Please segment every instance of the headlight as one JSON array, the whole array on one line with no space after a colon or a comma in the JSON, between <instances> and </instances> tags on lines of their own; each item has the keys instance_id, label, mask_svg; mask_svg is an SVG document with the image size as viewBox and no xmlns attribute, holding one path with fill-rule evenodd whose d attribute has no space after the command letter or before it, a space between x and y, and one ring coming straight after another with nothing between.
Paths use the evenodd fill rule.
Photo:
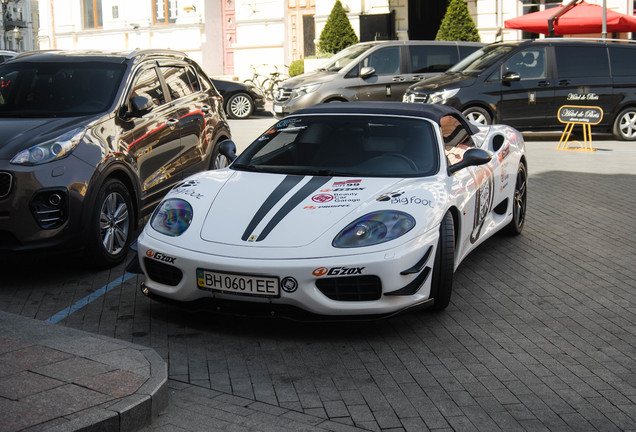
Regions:
<instances>
[{"instance_id":1,"label":"headlight","mask_svg":"<svg viewBox=\"0 0 636 432\"><path fill-rule=\"evenodd\" d=\"M438 92L432 93L430 94L428 102L434 104L432 103L444 104L450 98L454 96L458 93L459 89L448 89Z\"/></svg>"},{"instance_id":2,"label":"headlight","mask_svg":"<svg viewBox=\"0 0 636 432\"><path fill-rule=\"evenodd\" d=\"M158 232L168 236L177 237L187 230L192 221L193 212L190 204L184 200L178 199L167 199L161 203L154 213L150 222L150 226Z\"/></svg>"},{"instance_id":3,"label":"headlight","mask_svg":"<svg viewBox=\"0 0 636 432\"><path fill-rule=\"evenodd\" d=\"M333 246L339 248L348 248L370 246L386 242L397 238L403 235L412 229L416 224L413 217L405 213L397 211L377 211L361 217L350 224L339 233L332 242Z\"/></svg>"},{"instance_id":4,"label":"headlight","mask_svg":"<svg viewBox=\"0 0 636 432\"><path fill-rule=\"evenodd\" d=\"M317 83L315 84L305 85L298 88L294 90L294 98L299 97L304 95L315 91L320 87L321 83Z\"/></svg>"},{"instance_id":5,"label":"headlight","mask_svg":"<svg viewBox=\"0 0 636 432\"><path fill-rule=\"evenodd\" d=\"M415 95L412 93L405 93L403 96L403 102L408 103L414 103Z\"/></svg>"},{"instance_id":6,"label":"headlight","mask_svg":"<svg viewBox=\"0 0 636 432\"><path fill-rule=\"evenodd\" d=\"M42 164L68 156L70 153L85 135L85 128L77 128L53 140L33 146L19 153L12 158L10 163L20 165L37 165Z\"/></svg>"}]
</instances>

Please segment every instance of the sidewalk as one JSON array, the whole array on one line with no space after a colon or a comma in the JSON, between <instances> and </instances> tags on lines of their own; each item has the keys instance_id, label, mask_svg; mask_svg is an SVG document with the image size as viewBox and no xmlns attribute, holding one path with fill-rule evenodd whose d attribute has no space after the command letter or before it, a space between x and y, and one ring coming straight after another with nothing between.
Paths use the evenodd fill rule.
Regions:
<instances>
[{"instance_id":1,"label":"sidewalk","mask_svg":"<svg viewBox=\"0 0 636 432\"><path fill-rule=\"evenodd\" d=\"M3 312L0 312L0 419L0 432L27 431L133 431L150 424L152 418L167 406L168 399L166 363L154 350L129 343Z\"/></svg>"}]
</instances>

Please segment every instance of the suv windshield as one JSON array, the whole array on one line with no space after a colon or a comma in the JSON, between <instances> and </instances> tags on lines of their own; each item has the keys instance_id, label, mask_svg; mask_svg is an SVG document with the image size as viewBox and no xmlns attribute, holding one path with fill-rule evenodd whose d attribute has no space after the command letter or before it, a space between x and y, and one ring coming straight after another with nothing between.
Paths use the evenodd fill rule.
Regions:
<instances>
[{"instance_id":1,"label":"suv windshield","mask_svg":"<svg viewBox=\"0 0 636 432\"><path fill-rule=\"evenodd\" d=\"M323 66L318 70L323 70L327 71L336 72L340 70L346 66L362 54L372 48L374 46L371 44L357 44L348 47L337 54L333 57Z\"/></svg>"},{"instance_id":2,"label":"suv windshield","mask_svg":"<svg viewBox=\"0 0 636 432\"><path fill-rule=\"evenodd\" d=\"M446 73L460 73L460 74L477 76L518 46L516 45L489 45L476 51L449 69Z\"/></svg>"},{"instance_id":3,"label":"suv windshield","mask_svg":"<svg viewBox=\"0 0 636 432\"><path fill-rule=\"evenodd\" d=\"M262 135L237 158L231 168L239 170L287 174L337 176L398 177L428 176L437 173L439 163L438 146L431 122L423 119L370 115L315 115L286 118L280 121Z\"/></svg>"},{"instance_id":4,"label":"suv windshield","mask_svg":"<svg viewBox=\"0 0 636 432\"><path fill-rule=\"evenodd\" d=\"M73 62L67 63L13 63L0 65L0 117L66 117L99 113L108 109L112 103L120 84L125 69L124 65L109 63L87 62L77 63Z\"/></svg>"}]
</instances>

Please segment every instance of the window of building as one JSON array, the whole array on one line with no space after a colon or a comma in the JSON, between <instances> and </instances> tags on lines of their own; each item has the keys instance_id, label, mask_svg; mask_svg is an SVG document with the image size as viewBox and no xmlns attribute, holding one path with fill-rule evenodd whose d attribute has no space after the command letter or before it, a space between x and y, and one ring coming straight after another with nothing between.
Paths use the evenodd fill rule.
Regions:
<instances>
[{"instance_id":1,"label":"window of building","mask_svg":"<svg viewBox=\"0 0 636 432\"><path fill-rule=\"evenodd\" d=\"M522 14L524 15L535 12L552 8L557 7L562 5L562 1L548 0L522 0ZM534 39L539 38L539 34L525 31L522 31L522 39ZM557 12L555 9L555 13Z\"/></svg>"},{"instance_id":2,"label":"window of building","mask_svg":"<svg viewBox=\"0 0 636 432\"><path fill-rule=\"evenodd\" d=\"M83 18L83 29L94 29L103 27L102 6L102 0L82 0Z\"/></svg>"},{"instance_id":3,"label":"window of building","mask_svg":"<svg viewBox=\"0 0 636 432\"><path fill-rule=\"evenodd\" d=\"M177 0L153 0L154 18L154 24L166 24L175 23L176 21L178 11L177 4Z\"/></svg>"}]
</instances>

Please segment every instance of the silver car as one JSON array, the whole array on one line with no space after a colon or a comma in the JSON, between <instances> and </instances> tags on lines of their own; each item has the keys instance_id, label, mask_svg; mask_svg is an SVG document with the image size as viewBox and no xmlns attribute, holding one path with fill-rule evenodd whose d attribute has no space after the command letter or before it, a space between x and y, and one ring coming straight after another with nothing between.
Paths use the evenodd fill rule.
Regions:
<instances>
[{"instance_id":1,"label":"silver car","mask_svg":"<svg viewBox=\"0 0 636 432\"><path fill-rule=\"evenodd\" d=\"M358 101L400 101L407 88L412 84L425 78L439 74L484 45L474 42L439 41L377 41L355 44L339 52L318 70L297 76L283 82L276 93L273 107L275 115L282 117L295 111L318 103Z\"/></svg>"}]
</instances>

